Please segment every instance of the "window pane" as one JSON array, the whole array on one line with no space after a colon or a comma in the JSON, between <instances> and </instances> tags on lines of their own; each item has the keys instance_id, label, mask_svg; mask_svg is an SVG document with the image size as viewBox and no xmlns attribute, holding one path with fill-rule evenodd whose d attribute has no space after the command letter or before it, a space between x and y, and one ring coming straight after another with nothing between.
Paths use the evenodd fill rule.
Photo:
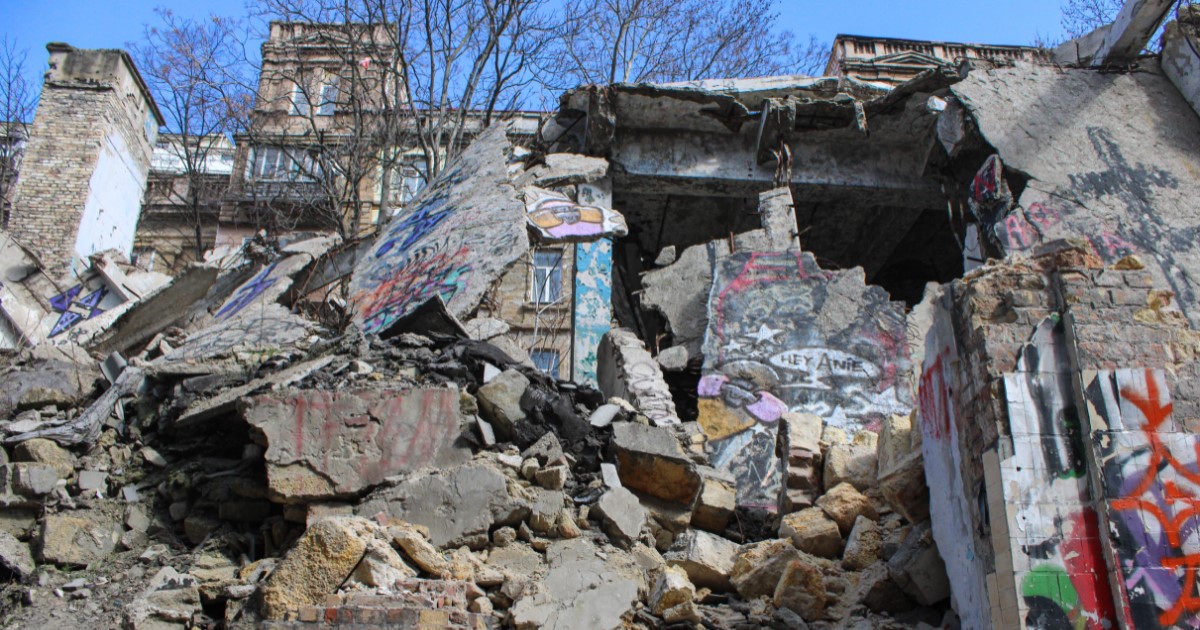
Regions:
<instances>
[{"instance_id":1,"label":"window pane","mask_svg":"<svg viewBox=\"0 0 1200 630\"><path fill-rule=\"evenodd\" d=\"M338 91L337 78L335 77L329 82L322 86L320 104L318 110L318 115L325 116L331 116L335 113L338 96Z\"/></svg>"},{"instance_id":2,"label":"window pane","mask_svg":"<svg viewBox=\"0 0 1200 630\"><path fill-rule=\"evenodd\" d=\"M562 254L561 250L534 251L534 265L531 276L530 301L539 304L556 302L561 299L562 287L562 269L561 264Z\"/></svg>"},{"instance_id":3,"label":"window pane","mask_svg":"<svg viewBox=\"0 0 1200 630\"><path fill-rule=\"evenodd\" d=\"M560 378L559 373L559 367L560 359L558 350L535 350L531 352L530 356L537 369L547 374L556 379Z\"/></svg>"},{"instance_id":4,"label":"window pane","mask_svg":"<svg viewBox=\"0 0 1200 630\"><path fill-rule=\"evenodd\" d=\"M302 87L298 84L294 86L292 97L292 106L291 111L292 115L308 116L310 112L310 104L307 95Z\"/></svg>"}]
</instances>

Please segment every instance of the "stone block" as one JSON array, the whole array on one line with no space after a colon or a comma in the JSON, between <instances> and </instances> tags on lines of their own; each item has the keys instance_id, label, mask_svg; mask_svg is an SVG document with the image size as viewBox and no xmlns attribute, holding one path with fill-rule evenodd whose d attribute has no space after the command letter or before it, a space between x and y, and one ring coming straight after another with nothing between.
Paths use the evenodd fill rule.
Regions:
<instances>
[{"instance_id":1,"label":"stone block","mask_svg":"<svg viewBox=\"0 0 1200 630\"><path fill-rule=\"evenodd\" d=\"M847 541L842 558L842 568L855 571L863 569L879 560L882 543L882 533L879 525L874 521L860 514L856 519Z\"/></svg>"},{"instance_id":2,"label":"stone block","mask_svg":"<svg viewBox=\"0 0 1200 630\"><path fill-rule=\"evenodd\" d=\"M46 495L53 491L59 479L58 473L55 468L46 465L30 463L18 463L10 465L13 471L12 488L16 493L30 497L38 497Z\"/></svg>"},{"instance_id":3,"label":"stone block","mask_svg":"<svg viewBox=\"0 0 1200 630\"><path fill-rule=\"evenodd\" d=\"M732 585L744 599L754 599L764 596L773 597L780 580L792 562L801 558L800 554L788 539L765 541L746 546L736 558L730 575Z\"/></svg>"},{"instance_id":4,"label":"stone block","mask_svg":"<svg viewBox=\"0 0 1200 630\"><path fill-rule=\"evenodd\" d=\"M826 488L831 488L843 482L848 482L863 493L877 485L876 472L877 460L876 449L874 445L851 443L831 445L825 453L823 479Z\"/></svg>"},{"instance_id":5,"label":"stone block","mask_svg":"<svg viewBox=\"0 0 1200 630\"><path fill-rule=\"evenodd\" d=\"M448 467L469 460L470 448L459 444L459 394L452 389L389 390L295 391L283 394L269 394L242 401L242 415L267 446L265 456L271 498L283 502L303 502L353 496L382 482L387 477L428 467Z\"/></svg>"},{"instance_id":6,"label":"stone block","mask_svg":"<svg viewBox=\"0 0 1200 630\"><path fill-rule=\"evenodd\" d=\"M676 537L673 545L663 557L668 565L678 567L686 572L691 582L697 586L719 592L727 592L733 589L730 578L739 548L737 544L719 536L700 530L689 530Z\"/></svg>"},{"instance_id":7,"label":"stone block","mask_svg":"<svg viewBox=\"0 0 1200 630\"><path fill-rule=\"evenodd\" d=\"M903 591L917 603L927 606L943 601L950 595L950 586L945 566L933 541L930 522L926 521L911 529L901 546L888 562L888 571L890 576Z\"/></svg>"},{"instance_id":8,"label":"stone block","mask_svg":"<svg viewBox=\"0 0 1200 630\"><path fill-rule=\"evenodd\" d=\"M476 396L479 401L481 415L493 425L499 438L503 440L512 439L516 423L522 421L525 417L520 405L520 399L529 385L529 380L517 370L508 369L479 388Z\"/></svg>"},{"instance_id":9,"label":"stone block","mask_svg":"<svg viewBox=\"0 0 1200 630\"><path fill-rule=\"evenodd\" d=\"M813 507L786 515L782 518L779 535L785 538L789 538L797 549L813 555L828 558L835 558L841 549L842 540L837 523L827 516L822 509Z\"/></svg>"},{"instance_id":10,"label":"stone block","mask_svg":"<svg viewBox=\"0 0 1200 630\"><path fill-rule=\"evenodd\" d=\"M98 510L79 510L70 512L47 515L43 523L40 538L40 556L42 561L65 566L84 566L101 560L114 551L119 540L121 527Z\"/></svg>"},{"instance_id":11,"label":"stone block","mask_svg":"<svg viewBox=\"0 0 1200 630\"><path fill-rule=\"evenodd\" d=\"M701 468L702 484L700 492L692 512L692 525L697 528L716 533L724 532L736 508L736 489L734 479L726 473L722 473L710 468Z\"/></svg>"},{"instance_id":12,"label":"stone block","mask_svg":"<svg viewBox=\"0 0 1200 630\"><path fill-rule=\"evenodd\" d=\"M635 495L625 488L610 488L593 507L590 513L594 514L601 519L604 530L615 543L624 546L629 546L638 538L647 521L647 514Z\"/></svg>"},{"instance_id":13,"label":"stone block","mask_svg":"<svg viewBox=\"0 0 1200 630\"><path fill-rule=\"evenodd\" d=\"M820 569L803 559L794 559L788 563L773 592L773 602L776 607L789 609L801 616L806 621L815 621L821 618L825 610L827 600L825 586Z\"/></svg>"},{"instance_id":14,"label":"stone block","mask_svg":"<svg viewBox=\"0 0 1200 630\"><path fill-rule=\"evenodd\" d=\"M509 495L508 479L503 472L484 462L478 461L457 468L424 472L410 476L394 486L378 490L367 496L355 509L356 514L373 518L381 513L396 519L428 528L431 542L441 548L467 545L477 550L487 545L489 531L495 526L520 524L531 511L526 500Z\"/></svg>"},{"instance_id":15,"label":"stone block","mask_svg":"<svg viewBox=\"0 0 1200 630\"><path fill-rule=\"evenodd\" d=\"M262 588L262 612L267 619L282 619L287 613L297 611L301 606L321 605L327 596L334 594L359 563L367 550L367 541L373 536L374 526L365 519L353 517L326 518L312 524L279 563Z\"/></svg>"},{"instance_id":16,"label":"stone block","mask_svg":"<svg viewBox=\"0 0 1200 630\"><path fill-rule=\"evenodd\" d=\"M614 424L613 440L611 446L623 486L666 500L684 504L691 504L700 488L701 481L695 465L688 458L671 430L657 427L651 427L631 422Z\"/></svg>"},{"instance_id":17,"label":"stone block","mask_svg":"<svg viewBox=\"0 0 1200 630\"><path fill-rule=\"evenodd\" d=\"M0 564L19 577L27 577L33 575L36 567L29 545L16 539L13 535L7 532L0 531Z\"/></svg>"},{"instance_id":18,"label":"stone block","mask_svg":"<svg viewBox=\"0 0 1200 630\"><path fill-rule=\"evenodd\" d=\"M650 592L649 601L651 612L663 618L668 624L682 621L693 622L699 621L699 615L694 606L695 588L684 571L678 567L668 566L657 573Z\"/></svg>"},{"instance_id":19,"label":"stone block","mask_svg":"<svg viewBox=\"0 0 1200 630\"><path fill-rule=\"evenodd\" d=\"M816 501L817 506L825 512L838 526L843 535L848 535L857 517L862 515L874 520L878 520L878 514L868 498L857 490L850 483L844 482L833 487Z\"/></svg>"},{"instance_id":20,"label":"stone block","mask_svg":"<svg viewBox=\"0 0 1200 630\"><path fill-rule=\"evenodd\" d=\"M787 428L788 443L789 449L801 449L813 453L819 453L821 437L823 429L823 420L815 414L802 412L787 412L781 417Z\"/></svg>"},{"instance_id":21,"label":"stone block","mask_svg":"<svg viewBox=\"0 0 1200 630\"><path fill-rule=\"evenodd\" d=\"M75 473L76 461L74 455L51 440L35 438L20 443L14 447L12 461L17 462L31 462L53 467L60 478L68 479Z\"/></svg>"},{"instance_id":22,"label":"stone block","mask_svg":"<svg viewBox=\"0 0 1200 630\"><path fill-rule=\"evenodd\" d=\"M893 509L911 523L919 523L929 518L929 504L930 500L929 489L926 482L923 457L919 450L908 455L899 462L894 462L891 470L881 473L878 486L881 495Z\"/></svg>"}]
</instances>

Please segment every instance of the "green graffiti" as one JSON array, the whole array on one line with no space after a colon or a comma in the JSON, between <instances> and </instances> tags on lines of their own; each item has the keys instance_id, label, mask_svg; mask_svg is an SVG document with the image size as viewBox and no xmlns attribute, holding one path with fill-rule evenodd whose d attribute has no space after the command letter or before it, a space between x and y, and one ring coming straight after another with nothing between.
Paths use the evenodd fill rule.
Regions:
<instances>
[{"instance_id":1,"label":"green graffiti","mask_svg":"<svg viewBox=\"0 0 1200 630\"><path fill-rule=\"evenodd\" d=\"M1021 593L1024 598L1042 598L1053 602L1061 608L1076 630L1084 630L1086 623L1086 618L1081 614L1079 597L1066 571L1061 567L1045 564L1036 567L1023 576L1021 583Z\"/></svg>"}]
</instances>

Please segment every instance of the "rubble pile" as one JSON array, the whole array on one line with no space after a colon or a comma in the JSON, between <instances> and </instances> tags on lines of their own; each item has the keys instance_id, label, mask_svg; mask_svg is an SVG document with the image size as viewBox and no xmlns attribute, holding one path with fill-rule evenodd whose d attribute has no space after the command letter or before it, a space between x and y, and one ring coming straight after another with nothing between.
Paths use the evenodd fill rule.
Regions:
<instances>
[{"instance_id":1,"label":"rubble pile","mask_svg":"<svg viewBox=\"0 0 1200 630\"><path fill-rule=\"evenodd\" d=\"M485 206L493 221L514 220L535 239L586 238L547 209L573 204L562 164L595 168L591 160L550 160L524 171L500 132L487 132L461 159L475 175L429 186L412 217L396 219L370 249L324 237L277 243L258 238L130 302L104 333L36 347L7 369L0 391L4 407L0 562L12 578L5 590L9 618L27 624L149 628L394 626L427 628L896 627L941 623L948 612L946 575L912 482L881 483L881 474L907 467L920 447L905 416L850 434L811 414L785 413L771 439L785 477L774 505L744 505L743 479L718 459L710 426L678 416L658 361L628 330L609 331L599 346L599 387L553 378L535 368L502 321L478 314L460 295L396 284L420 256L404 248L430 248L441 237L476 247L476 225L432 214L445 201ZM313 306L311 286L357 254L350 295ZM470 285L483 295L505 259L529 248L523 240L485 266L471 267ZM617 212L603 208L592 236L620 235L626 227ZM63 359L87 352L105 359L99 372L88 361Z\"/></svg>"}]
</instances>

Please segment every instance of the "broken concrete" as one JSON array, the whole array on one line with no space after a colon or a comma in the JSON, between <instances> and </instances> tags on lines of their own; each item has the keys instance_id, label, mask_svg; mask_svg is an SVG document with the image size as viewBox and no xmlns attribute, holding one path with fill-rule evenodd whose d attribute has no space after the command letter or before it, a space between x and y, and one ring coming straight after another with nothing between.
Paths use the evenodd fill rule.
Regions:
<instances>
[{"instance_id":1,"label":"broken concrete","mask_svg":"<svg viewBox=\"0 0 1200 630\"><path fill-rule=\"evenodd\" d=\"M355 509L356 514L371 517L381 513L389 517L429 528L432 544L444 548L465 545L479 549L487 544L489 530L495 525L517 525L530 513L528 504L509 495L506 477L492 466L476 462L445 471L417 473L406 478L394 486L378 490L367 496Z\"/></svg>"},{"instance_id":2,"label":"broken concrete","mask_svg":"<svg viewBox=\"0 0 1200 630\"><path fill-rule=\"evenodd\" d=\"M529 248L524 207L508 175L505 153L512 151L503 125L493 125L478 137L435 181L430 183L412 204L412 209L394 218L377 238L375 247L356 264L350 287L350 300L354 307L354 320L365 333L381 333L429 299L441 296L453 317L464 317L477 306L485 291L508 267L525 255ZM416 251L427 252L421 256L409 255Z\"/></svg>"},{"instance_id":3,"label":"broken concrete","mask_svg":"<svg viewBox=\"0 0 1200 630\"><path fill-rule=\"evenodd\" d=\"M631 422L623 422L613 425L612 455L617 461L622 486L666 500L687 505L691 504L701 486L701 480L695 465L686 456L672 432L668 428L650 427Z\"/></svg>"},{"instance_id":4,"label":"broken concrete","mask_svg":"<svg viewBox=\"0 0 1200 630\"><path fill-rule=\"evenodd\" d=\"M614 329L605 334L598 350L597 366L600 389L606 396L622 398L630 402L658 427L680 423L669 388L663 379L662 372L654 358L646 349L641 340L629 330Z\"/></svg>"},{"instance_id":5,"label":"broken concrete","mask_svg":"<svg viewBox=\"0 0 1200 630\"><path fill-rule=\"evenodd\" d=\"M426 467L447 467L466 462L470 457L469 449L457 443L460 432L459 393L448 389L392 390L386 388L331 392L291 392L242 400L242 413L265 447L269 488L274 501L297 502L347 497L366 491L388 477Z\"/></svg>"},{"instance_id":6,"label":"broken concrete","mask_svg":"<svg viewBox=\"0 0 1200 630\"><path fill-rule=\"evenodd\" d=\"M733 589L730 579L738 549L738 545L722 537L699 530L690 530L676 537L672 547L663 557L667 564L684 570L690 581L697 586L719 592L727 592Z\"/></svg>"}]
</instances>

